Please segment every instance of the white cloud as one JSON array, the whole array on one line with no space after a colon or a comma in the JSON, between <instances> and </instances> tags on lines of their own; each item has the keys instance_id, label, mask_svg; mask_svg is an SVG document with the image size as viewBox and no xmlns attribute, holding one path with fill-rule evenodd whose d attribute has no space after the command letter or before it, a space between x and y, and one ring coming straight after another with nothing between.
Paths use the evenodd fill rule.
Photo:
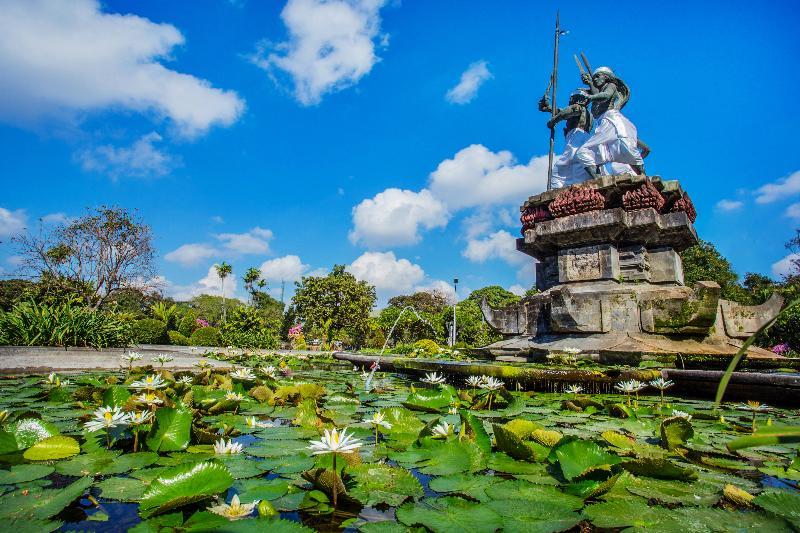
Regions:
<instances>
[{"instance_id":1,"label":"white cloud","mask_svg":"<svg viewBox=\"0 0 800 533\"><path fill-rule=\"evenodd\" d=\"M65 224L71 222L75 218L69 217L64 213L60 212L55 212L41 217L41 221L45 224Z\"/></svg>"},{"instance_id":2,"label":"white cloud","mask_svg":"<svg viewBox=\"0 0 800 533\"><path fill-rule=\"evenodd\" d=\"M800 253L793 253L772 264L771 271L773 275L778 278L784 277L792 273L796 273L798 265L800 261Z\"/></svg>"},{"instance_id":3,"label":"white cloud","mask_svg":"<svg viewBox=\"0 0 800 533\"><path fill-rule=\"evenodd\" d=\"M189 243L181 246L165 255L164 258L168 261L178 263L186 267L195 265L205 260L213 257L219 255L220 251L210 245L199 243Z\"/></svg>"},{"instance_id":4,"label":"white cloud","mask_svg":"<svg viewBox=\"0 0 800 533\"><path fill-rule=\"evenodd\" d=\"M719 211L730 212L738 210L742 208L744 204L742 201L723 199L717 202L716 207Z\"/></svg>"},{"instance_id":5,"label":"white cloud","mask_svg":"<svg viewBox=\"0 0 800 533\"><path fill-rule=\"evenodd\" d=\"M191 137L202 133L215 125L231 125L243 113L244 103L235 92L214 88L208 81L166 68L162 63L169 60L173 50L186 42L179 30L170 24L153 22L137 15L103 13L97 0L5 0L3 4L0 27L0 118L17 123L30 123L45 117L75 119L88 112L120 109L154 113L170 119L182 135Z\"/></svg>"},{"instance_id":6,"label":"white cloud","mask_svg":"<svg viewBox=\"0 0 800 533\"><path fill-rule=\"evenodd\" d=\"M114 180L121 176L140 177L159 177L167 174L174 168L180 165L180 161L171 155L158 149L154 144L161 141L162 137L156 132L151 132L136 140L131 146L121 146L105 145L86 150L79 154L78 157L84 170L107 174Z\"/></svg>"},{"instance_id":7,"label":"white cloud","mask_svg":"<svg viewBox=\"0 0 800 533\"><path fill-rule=\"evenodd\" d=\"M393 251L386 252L366 252L359 257L346 269L358 279L366 281L375 286L377 291L383 293L399 294L411 290L415 285L423 280L425 276L423 269L418 265L412 263L406 259L397 259Z\"/></svg>"},{"instance_id":8,"label":"white cloud","mask_svg":"<svg viewBox=\"0 0 800 533\"><path fill-rule=\"evenodd\" d=\"M256 53L250 58L253 63L268 72L283 71L293 79L295 97L303 105L318 104L324 94L341 90L356 83L369 72L379 59L375 52L375 39L379 37L381 20L378 12L386 0L289 0L280 15L289 33L289 40L273 46L266 42L259 43Z\"/></svg>"},{"instance_id":9,"label":"white cloud","mask_svg":"<svg viewBox=\"0 0 800 533\"><path fill-rule=\"evenodd\" d=\"M482 239L469 239L467 246L461 254L472 262L482 263L490 259L500 259L513 266L524 264L528 262L527 256L521 253L516 250L516 238L506 230L499 230Z\"/></svg>"},{"instance_id":10,"label":"white cloud","mask_svg":"<svg viewBox=\"0 0 800 533\"><path fill-rule=\"evenodd\" d=\"M531 195L540 193L546 189L547 169L547 156L533 157L528 164L517 164L513 155L508 151L492 152L483 145L475 144L459 151L453 158L442 161L430 176L429 187L430 191L452 209L499 204L517 203Z\"/></svg>"},{"instance_id":11,"label":"white cloud","mask_svg":"<svg viewBox=\"0 0 800 533\"><path fill-rule=\"evenodd\" d=\"M20 267L25 263L25 259L23 256L17 255L12 255L12 256L7 257L6 262L13 267Z\"/></svg>"},{"instance_id":12,"label":"white cloud","mask_svg":"<svg viewBox=\"0 0 800 533\"><path fill-rule=\"evenodd\" d=\"M369 247L383 247L416 244L420 239L419 228L429 229L446 226L449 215L443 203L434 197L430 191L424 189L419 192L390 188L378 194L371 199L365 199L353 209L353 218L354 228L348 236L353 244L359 243Z\"/></svg>"},{"instance_id":13,"label":"white cloud","mask_svg":"<svg viewBox=\"0 0 800 533\"><path fill-rule=\"evenodd\" d=\"M800 220L800 203L794 203L787 207L785 215L792 218Z\"/></svg>"},{"instance_id":14,"label":"white cloud","mask_svg":"<svg viewBox=\"0 0 800 533\"><path fill-rule=\"evenodd\" d=\"M216 215L211 217L211 221L216 224L220 224L224 223L224 219L222 216Z\"/></svg>"},{"instance_id":15,"label":"white cloud","mask_svg":"<svg viewBox=\"0 0 800 533\"><path fill-rule=\"evenodd\" d=\"M775 182L769 183L762 186L756 190L756 203L761 204L766 204L774 202L796 194L800 193L800 171L796 171L790 175Z\"/></svg>"},{"instance_id":16,"label":"white cloud","mask_svg":"<svg viewBox=\"0 0 800 533\"><path fill-rule=\"evenodd\" d=\"M179 301L185 301L202 294L206 294L218 296L221 295L221 281L216 271L216 265L212 265L209 269L205 277L190 285L173 285L164 279L165 292L170 296ZM234 272L226 278L224 284L224 297L229 298L235 295L238 289L238 279Z\"/></svg>"},{"instance_id":17,"label":"white cloud","mask_svg":"<svg viewBox=\"0 0 800 533\"><path fill-rule=\"evenodd\" d=\"M484 82L492 78L486 61L483 60L472 63L462 74L459 83L446 92L446 100L451 103L463 105L473 100L477 95L479 89Z\"/></svg>"},{"instance_id":18,"label":"white cloud","mask_svg":"<svg viewBox=\"0 0 800 533\"><path fill-rule=\"evenodd\" d=\"M13 211L0 207L0 236L12 236L21 232L26 228L27 216L23 209Z\"/></svg>"},{"instance_id":19,"label":"white cloud","mask_svg":"<svg viewBox=\"0 0 800 533\"><path fill-rule=\"evenodd\" d=\"M269 241L273 238L272 230L255 227L244 233L225 233L216 235L216 238L221 241L226 249L239 254L265 254L269 253Z\"/></svg>"},{"instance_id":20,"label":"white cloud","mask_svg":"<svg viewBox=\"0 0 800 533\"><path fill-rule=\"evenodd\" d=\"M510 292L519 296L524 296L527 290L524 286L518 284L514 284L506 289Z\"/></svg>"},{"instance_id":21,"label":"white cloud","mask_svg":"<svg viewBox=\"0 0 800 533\"><path fill-rule=\"evenodd\" d=\"M301 259L296 255L287 255L282 257L277 258L266 261L260 267L262 278L268 281L284 281L288 282L299 281L304 274L308 271L309 266L302 263Z\"/></svg>"}]
</instances>

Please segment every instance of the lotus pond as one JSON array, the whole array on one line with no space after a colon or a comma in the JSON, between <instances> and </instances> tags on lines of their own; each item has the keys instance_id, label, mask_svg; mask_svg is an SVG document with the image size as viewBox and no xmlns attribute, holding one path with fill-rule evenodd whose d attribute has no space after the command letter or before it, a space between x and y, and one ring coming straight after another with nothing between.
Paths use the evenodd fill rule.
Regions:
<instances>
[{"instance_id":1,"label":"lotus pond","mask_svg":"<svg viewBox=\"0 0 800 533\"><path fill-rule=\"evenodd\" d=\"M172 372L150 367L132 367L113 373L13 377L0 380L0 463L0 517L11 531L95 530L116 531L338 531L529 531L541 532L611 530L681 531L800 530L800 462L790 426L797 423L797 413L756 404L723 406L716 412L710 402L642 394L624 385L619 394L584 394L578 386L558 394L506 390L503 383L474 377L468 381L429 376L425 383L403 376L378 373L370 391L365 393L365 374L350 367L313 368L309 361L287 364L266 358L256 367L230 371L201 366L193 372Z\"/></svg>"}]
</instances>

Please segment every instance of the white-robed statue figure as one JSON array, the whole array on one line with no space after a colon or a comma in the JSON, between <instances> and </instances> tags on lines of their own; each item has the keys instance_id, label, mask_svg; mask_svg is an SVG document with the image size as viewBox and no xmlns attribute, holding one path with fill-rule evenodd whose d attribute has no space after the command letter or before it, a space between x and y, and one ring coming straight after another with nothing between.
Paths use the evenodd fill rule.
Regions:
<instances>
[{"instance_id":1,"label":"white-robed statue figure","mask_svg":"<svg viewBox=\"0 0 800 533\"><path fill-rule=\"evenodd\" d=\"M585 73L581 75L583 81L589 85L589 93L586 98L591 104L591 113L596 121L594 130L589 137L576 152L575 158L592 179L606 173L605 168L611 167L611 173L625 173L628 167L637 174L644 174L643 151L645 156L649 149L639 141L636 128L621 112L630 97L630 90L623 81L615 76L614 72L608 67L599 67L594 72L591 78Z\"/></svg>"},{"instance_id":2,"label":"white-robed statue figure","mask_svg":"<svg viewBox=\"0 0 800 533\"><path fill-rule=\"evenodd\" d=\"M592 125L592 117L587 107L589 103L585 89L576 90L570 97L569 104L566 108L557 109L547 124L548 128L553 128L555 124L563 120L567 121L564 128L565 144L563 152L554 162L551 183L553 188L559 188L583 182L587 179L586 172L583 164L576 159L576 153L589 137ZM548 96L546 95L539 101L539 110L548 113L552 113L552 108Z\"/></svg>"}]
</instances>

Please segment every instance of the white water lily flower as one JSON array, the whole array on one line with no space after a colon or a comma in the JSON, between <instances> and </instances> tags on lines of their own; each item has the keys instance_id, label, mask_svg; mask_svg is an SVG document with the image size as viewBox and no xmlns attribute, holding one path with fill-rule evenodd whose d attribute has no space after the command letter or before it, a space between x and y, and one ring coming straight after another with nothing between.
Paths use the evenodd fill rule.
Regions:
<instances>
[{"instance_id":1,"label":"white water lily flower","mask_svg":"<svg viewBox=\"0 0 800 533\"><path fill-rule=\"evenodd\" d=\"M687 421L692 419L692 415L684 411L677 410L673 409L672 414L673 417L678 417L686 419Z\"/></svg>"},{"instance_id":2,"label":"white water lily flower","mask_svg":"<svg viewBox=\"0 0 800 533\"><path fill-rule=\"evenodd\" d=\"M662 391L673 386L674 382L670 380L665 380L662 376L656 379L649 382L651 386Z\"/></svg>"},{"instance_id":3,"label":"white water lily flower","mask_svg":"<svg viewBox=\"0 0 800 533\"><path fill-rule=\"evenodd\" d=\"M168 363L174 361L174 357L171 356L167 354L159 354L151 359L152 362L158 363L162 366L166 363Z\"/></svg>"},{"instance_id":4,"label":"white water lily flower","mask_svg":"<svg viewBox=\"0 0 800 533\"><path fill-rule=\"evenodd\" d=\"M262 374L269 378L275 379L277 371L276 367L270 365L261 369Z\"/></svg>"},{"instance_id":5,"label":"white water lily flower","mask_svg":"<svg viewBox=\"0 0 800 533\"><path fill-rule=\"evenodd\" d=\"M153 413L150 411L136 411L132 412L128 412L128 418L129 424L134 425L140 425L149 422L153 417Z\"/></svg>"},{"instance_id":6,"label":"white water lily flower","mask_svg":"<svg viewBox=\"0 0 800 533\"><path fill-rule=\"evenodd\" d=\"M214 443L213 448L215 454L220 455L226 455L241 454L243 450L242 444L234 442L230 439L226 441L223 437Z\"/></svg>"},{"instance_id":7,"label":"white water lily flower","mask_svg":"<svg viewBox=\"0 0 800 533\"><path fill-rule=\"evenodd\" d=\"M581 353L583 351L579 348L573 347L566 347L562 349L563 352L572 355L576 355Z\"/></svg>"},{"instance_id":8,"label":"white water lily flower","mask_svg":"<svg viewBox=\"0 0 800 533\"><path fill-rule=\"evenodd\" d=\"M60 380L57 375L56 373L52 372L42 381L47 384L58 386L59 383L60 385Z\"/></svg>"},{"instance_id":9,"label":"white water lily flower","mask_svg":"<svg viewBox=\"0 0 800 533\"><path fill-rule=\"evenodd\" d=\"M178 383L186 385L190 385L193 384L193 377L191 376L182 376L177 380L177 384Z\"/></svg>"},{"instance_id":10,"label":"white water lily flower","mask_svg":"<svg viewBox=\"0 0 800 533\"><path fill-rule=\"evenodd\" d=\"M772 410L772 408L765 404L755 401L747 401L746 404L737 404L736 409L749 411L756 412L766 412Z\"/></svg>"},{"instance_id":11,"label":"white water lily flower","mask_svg":"<svg viewBox=\"0 0 800 533\"><path fill-rule=\"evenodd\" d=\"M261 500L256 500L248 504L241 504L238 495L234 495L231 500L230 504L222 503L218 505L208 507L207 510L213 513L227 518L232 521L242 519L250 516L260 501Z\"/></svg>"},{"instance_id":12,"label":"white water lily flower","mask_svg":"<svg viewBox=\"0 0 800 533\"><path fill-rule=\"evenodd\" d=\"M155 390L163 387L167 385L161 376L156 374L152 374L144 377L143 379L132 382L129 387L134 389Z\"/></svg>"},{"instance_id":13,"label":"white water lily flower","mask_svg":"<svg viewBox=\"0 0 800 533\"><path fill-rule=\"evenodd\" d=\"M230 377L240 380L247 381L251 381L256 379L255 374L248 368L238 368L230 373Z\"/></svg>"},{"instance_id":14,"label":"white water lily flower","mask_svg":"<svg viewBox=\"0 0 800 533\"><path fill-rule=\"evenodd\" d=\"M574 385L571 385L565 389L565 392L572 394L576 394L576 395L583 391L583 387L576 384L572 384Z\"/></svg>"},{"instance_id":15,"label":"white water lily flower","mask_svg":"<svg viewBox=\"0 0 800 533\"><path fill-rule=\"evenodd\" d=\"M628 393L634 393L646 388L646 384L643 383L636 380L629 380L617 384L613 387L621 392Z\"/></svg>"},{"instance_id":16,"label":"white water lily flower","mask_svg":"<svg viewBox=\"0 0 800 533\"><path fill-rule=\"evenodd\" d=\"M138 403L141 403L149 405L158 405L163 403L163 400L156 395L155 393L151 392L146 392L132 398Z\"/></svg>"},{"instance_id":17,"label":"white water lily flower","mask_svg":"<svg viewBox=\"0 0 800 533\"><path fill-rule=\"evenodd\" d=\"M449 436L453 427L453 426L446 422L442 422L432 428L432 437L443 437L445 438Z\"/></svg>"},{"instance_id":18,"label":"white water lily flower","mask_svg":"<svg viewBox=\"0 0 800 533\"><path fill-rule=\"evenodd\" d=\"M364 422L371 424L375 426L381 426L387 429L391 429L392 424L386 421L384 415L379 412L375 412L371 418L364 419Z\"/></svg>"},{"instance_id":19,"label":"white water lily flower","mask_svg":"<svg viewBox=\"0 0 800 533\"><path fill-rule=\"evenodd\" d=\"M120 355L121 359L131 364L136 361L140 361L143 357L140 353L136 352L128 352L130 353Z\"/></svg>"},{"instance_id":20,"label":"white water lily flower","mask_svg":"<svg viewBox=\"0 0 800 533\"><path fill-rule=\"evenodd\" d=\"M466 379L466 383L473 388L481 386L480 385L483 381L483 377L481 376L470 376Z\"/></svg>"},{"instance_id":21,"label":"white water lily flower","mask_svg":"<svg viewBox=\"0 0 800 533\"><path fill-rule=\"evenodd\" d=\"M479 387L491 391L498 390L504 386L504 382L501 381L492 377L488 377Z\"/></svg>"},{"instance_id":22,"label":"white water lily flower","mask_svg":"<svg viewBox=\"0 0 800 533\"><path fill-rule=\"evenodd\" d=\"M228 391L230 392L226 392L225 396L225 400L236 401L240 401L244 400L244 396L242 394Z\"/></svg>"},{"instance_id":23,"label":"white water lily flower","mask_svg":"<svg viewBox=\"0 0 800 533\"><path fill-rule=\"evenodd\" d=\"M448 410L448 412L450 415L454 415L458 414L458 408L454 406Z\"/></svg>"},{"instance_id":24,"label":"white water lily flower","mask_svg":"<svg viewBox=\"0 0 800 533\"><path fill-rule=\"evenodd\" d=\"M200 360L193 364L195 366L201 369L205 369L211 366L211 365L208 361L204 360Z\"/></svg>"},{"instance_id":25,"label":"white water lily flower","mask_svg":"<svg viewBox=\"0 0 800 533\"><path fill-rule=\"evenodd\" d=\"M105 406L96 410L93 414L93 418L84 424L84 428L91 432L97 431L103 429L107 430L119 426L128 425L129 421L128 414L124 412L118 407Z\"/></svg>"},{"instance_id":26,"label":"white water lily flower","mask_svg":"<svg viewBox=\"0 0 800 533\"><path fill-rule=\"evenodd\" d=\"M362 446L362 442L351 434L347 434L347 428L345 427L340 434L335 427L331 430L325 429L324 434L319 441L310 441L310 445L306 448L312 450L312 455L316 455L330 453L343 453L347 454L352 453Z\"/></svg>"},{"instance_id":27,"label":"white water lily flower","mask_svg":"<svg viewBox=\"0 0 800 533\"><path fill-rule=\"evenodd\" d=\"M435 372L431 373L426 373L425 378L421 379L422 382L432 384L443 384L446 380L444 376Z\"/></svg>"}]
</instances>

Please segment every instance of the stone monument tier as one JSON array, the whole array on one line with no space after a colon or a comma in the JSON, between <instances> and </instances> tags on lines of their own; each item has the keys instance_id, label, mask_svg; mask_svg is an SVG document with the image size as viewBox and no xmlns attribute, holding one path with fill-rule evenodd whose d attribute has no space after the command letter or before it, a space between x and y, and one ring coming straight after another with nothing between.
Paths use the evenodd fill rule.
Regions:
<instances>
[{"instance_id":1,"label":"stone monument tier","mask_svg":"<svg viewBox=\"0 0 800 533\"><path fill-rule=\"evenodd\" d=\"M680 252L699 242L693 225L697 214L689 197L677 181L663 181L657 177L623 175L599 177L571 187L549 191L529 198L521 207L522 237L516 241L518 250L536 259L536 288L541 292L522 299L518 304L498 309L483 303L482 308L486 321L506 338L483 349L486 354L534 359L564 351L611 362L632 362L646 356L666 354L727 355L735 353L743 341L779 312L783 300L777 296L760 306L743 306L720 298L720 285L703 280L690 287L685 286ZM753 347L750 356L766 356L771 353Z\"/></svg>"}]
</instances>

